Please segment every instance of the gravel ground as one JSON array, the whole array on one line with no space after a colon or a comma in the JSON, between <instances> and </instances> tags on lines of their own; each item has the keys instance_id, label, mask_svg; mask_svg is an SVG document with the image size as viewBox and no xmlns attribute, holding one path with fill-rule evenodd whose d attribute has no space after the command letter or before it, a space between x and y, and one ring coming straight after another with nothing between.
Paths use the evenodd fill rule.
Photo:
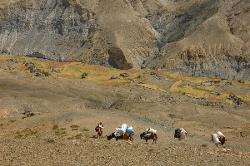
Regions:
<instances>
[{"instance_id":1,"label":"gravel ground","mask_svg":"<svg viewBox=\"0 0 250 166\"><path fill-rule=\"evenodd\" d=\"M143 142L136 141L131 145L124 141L109 141L102 139L60 140L50 143L44 140L36 139L9 140L1 140L0 144L1 146L0 153L1 151L0 161L1 165L66 165L141 165L215 165L249 165L250 160L249 155L231 151L227 151L226 149L218 149L210 147L192 146L185 143L178 143L162 145L162 144L153 145L152 143L147 144Z\"/></svg>"}]
</instances>

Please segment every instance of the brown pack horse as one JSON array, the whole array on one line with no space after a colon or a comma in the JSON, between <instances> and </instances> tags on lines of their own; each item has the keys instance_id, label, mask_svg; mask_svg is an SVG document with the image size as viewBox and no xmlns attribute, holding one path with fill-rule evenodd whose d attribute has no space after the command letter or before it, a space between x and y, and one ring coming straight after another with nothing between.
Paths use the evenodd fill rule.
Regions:
<instances>
[{"instance_id":1,"label":"brown pack horse","mask_svg":"<svg viewBox=\"0 0 250 166\"><path fill-rule=\"evenodd\" d=\"M123 135L119 136L115 136L115 132L113 132L113 133L107 136L107 140L111 140L113 138L117 139L116 140L116 141L120 139L123 140L129 141L133 141L133 137L134 133L130 134L127 133L127 132Z\"/></svg>"}]
</instances>

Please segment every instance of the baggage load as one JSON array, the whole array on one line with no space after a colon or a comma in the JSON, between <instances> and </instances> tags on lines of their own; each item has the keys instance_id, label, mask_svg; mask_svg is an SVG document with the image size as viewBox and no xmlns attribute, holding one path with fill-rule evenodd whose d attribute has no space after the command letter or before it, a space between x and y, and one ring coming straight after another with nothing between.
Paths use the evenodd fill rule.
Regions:
<instances>
[{"instance_id":1,"label":"baggage load","mask_svg":"<svg viewBox=\"0 0 250 166\"><path fill-rule=\"evenodd\" d=\"M148 128L147 131L148 132L155 134L156 134L157 130L156 130L152 128Z\"/></svg>"},{"instance_id":2,"label":"baggage load","mask_svg":"<svg viewBox=\"0 0 250 166\"><path fill-rule=\"evenodd\" d=\"M219 138L217 133L215 133L211 135L212 142L216 144L220 144Z\"/></svg>"},{"instance_id":3,"label":"baggage load","mask_svg":"<svg viewBox=\"0 0 250 166\"><path fill-rule=\"evenodd\" d=\"M122 130L123 129L125 129L125 132L128 127L128 125L124 123L121 125Z\"/></svg>"},{"instance_id":4,"label":"baggage load","mask_svg":"<svg viewBox=\"0 0 250 166\"><path fill-rule=\"evenodd\" d=\"M223 133L219 131L217 132L218 136L225 137Z\"/></svg>"},{"instance_id":5,"label":"baggage load","mask_svg":"<svg viewBox=\"0 0 250 166\"><path fill-rule=\"evenodd\" d=\"M132 134L134 131L133 127L132 126L128 127L129 126L125 123L123 123L120 127L116 128L115 132L114 133L116 137L118 137L126 133L127 131L128 134Z\"/></svg>"},{"instance_id":6,"label":"baggage load","mask_svg":"<svg viewBox=\"0 0 250 166\"><path fill-rule=\"evenodd\" d=\"M134 131L134 130L132 126L128 127L126 131L129 135L135 132Z\"/></svg>"},{"instance_id":7,"label":"baggage load","mask_svg":"<svg viewBox=\"0 0 250 166\"><path fill-rule=\"evenodd\" d=\"M181 132L181 133L186 134L187 134L187 132L184 128L180 128Z\"/></svg>"},{"instance_id":8,"label":"baggage load","mask_svg":"<svg viewBox=\"0 0 250 166\"><path fill-rule=\"evenodd\" d=\"M116 128L116 132L115 130L114 134L117 138L118 137L124 134L125 132L120 128Z\"/></svg>"},{"instance_id":9,"label":"baggage load","mask_svg":"<svg viewBox=\"0 0 250 166\"><path fill-rule=\"evenodd\" d=\"M150 137L152 133L148 132L146 132L144 136L145 137Z\"/></svg>"}]
</instances>

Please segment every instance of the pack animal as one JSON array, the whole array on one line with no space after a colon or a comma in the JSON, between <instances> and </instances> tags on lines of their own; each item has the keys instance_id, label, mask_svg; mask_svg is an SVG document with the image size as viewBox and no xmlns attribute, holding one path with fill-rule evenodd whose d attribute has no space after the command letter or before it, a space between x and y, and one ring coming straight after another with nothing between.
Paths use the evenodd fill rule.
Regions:
<instances>
[{"instance_id":1,"label":"pack animal","mask_svg":"<svg viewBox=\"0 0 250 166\"><path fill-rule=\"evenodd\" d=\"M145 140L146 142L151 139L153 140L153 143L155 143L155 145L158 138L157 134L155 133L144 132L140 134L140 138Z\"/></svg>"},{"instance_id":2,"label":"pack animal","mask_svg":"<svg viewBox=\"0 0 250 166\"><path fill-rule=\"evenodd\" d=\"M133 141L133 137L134 133L129 134L126 132L125 134L118 136L115 135L115 132L111 133L111 134L107 136L107 140L110 140L114 138L115 140L116 138L116 141L120 140Z\"/></svg>"},{"instance_id":3,"label":"pack animal","mask_svg":"<svg viewBox=\"0 0 250 166\"><path fill-rule=\"evenodd\" d=\"M211 135L211 140L218 148L219 145L223 146L227 140L224 135L225 134L221 134L223 133L219 131L218 132Z\"/></svg>"},{"instance_id":4,"label":"pack animal","mask_svg":"<svg viewBox=\"0 0 250 166\"><path fill-rule=\"evenodd\" d=\"M182 140L186 138L187 136L187 131L183 128L177 128L176 130L175 128L174 138L179 138L177 139Z\"/></svg>"}]
</instances>

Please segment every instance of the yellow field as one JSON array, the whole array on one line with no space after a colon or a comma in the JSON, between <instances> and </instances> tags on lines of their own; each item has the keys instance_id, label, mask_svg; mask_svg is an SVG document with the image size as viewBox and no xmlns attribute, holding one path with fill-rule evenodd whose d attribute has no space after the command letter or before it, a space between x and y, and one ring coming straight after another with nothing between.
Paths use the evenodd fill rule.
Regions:
<instances>
[{"instance_id":1,"label":"yellow field","mask_svg":"<svg viewBox=\"0 0 250 166\"><path fill-rule=\"evenodd\" d=\"M221 80L217 78L199 77L194 77L186 76L182 74L173 72L165 71L152 71L160 77L166 78L168 80L173 80L174 82L170 88L171 89L165 89L156 83L147 82L149 76L148 71L137 69L126 70L122 70L106 67L94 65L90 65L84 64L80 62L58 62L54 61L44 60L22 56L0 55L0 64L14 63L16 65L12 66L10 65L0 66L0 70L11 72L21 72L29 76L33 76L24 64L33 63L40 71L48 73L49 77L61 79L82 79L95 82L96 83L109 85L116 86L127 84L132 80L136 80L139 78L141 78L137 85L141 87L153 90L164 92L170 91L174 93L178 93L184 95L195 98L205 98L209 100L215 101L219 101L225 103L233 104L231 100L228 100L228 96L233 92L224 91L216 94L215 89L223 84L227 83L226 82L236 86L250 86L250 81L246 81L242 82L236 81ZM242 99L245 103L250 104L250 94L243 92L239 92L239 94L233 94ZM127 73L127 77L120 76L121 73ZM209 82L215 82L210 85ZM201 86L204 84L208 84L206 86ZM111 79L112 76L115 79Z\"/></svg>"}]
</instances>

